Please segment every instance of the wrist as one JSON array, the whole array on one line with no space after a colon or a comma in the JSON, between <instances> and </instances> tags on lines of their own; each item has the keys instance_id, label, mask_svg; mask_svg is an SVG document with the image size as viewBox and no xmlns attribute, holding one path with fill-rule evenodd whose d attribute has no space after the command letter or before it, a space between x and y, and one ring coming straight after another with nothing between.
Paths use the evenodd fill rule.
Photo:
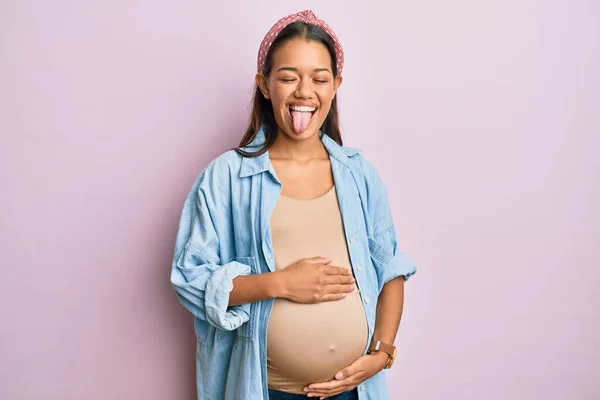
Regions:
<instances>
[{"instance_id":1,"label":"wrist","mask_svg":"<svg viewBox=\"0 0 600 400\"><path fill-rule=\"evenodd\" d=\"M387 364L389 360L389 356L388 354L381 351L374 351L369 354L372 357L377 360L377 365L379 370L383 370Z\"/></svg>"},{"instance_id":2,"label":"wrist","mask_svg":"<svg viewBox=\"0 0 600 400\"><path fill-rule=\"evenodd\" d=\"M284 276L280 270L275 272L269 272L270 279L268 283L267 290L268 297L273 299L278 298L286 298L285 279L285 274Z\"/></svg>"},{"instance_id":3,"label":"wrist","mask_svg":"<svg viewBox=\"0 0 600 400\"><path fill-rule=\"evenodd\" d=\"M373 339L369 346L368 353L370 354L379 353L383 353L387 356L387 360L384 366L385 370L391 368L394 363L397 353L397 348L392 344L386 343L380 340Z\"/></svg>"}]
</instances>

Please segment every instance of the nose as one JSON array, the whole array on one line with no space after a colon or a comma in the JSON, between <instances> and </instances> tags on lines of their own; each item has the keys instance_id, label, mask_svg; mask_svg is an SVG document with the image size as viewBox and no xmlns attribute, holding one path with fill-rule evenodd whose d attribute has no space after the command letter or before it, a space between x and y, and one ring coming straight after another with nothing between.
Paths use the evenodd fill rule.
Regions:
<instances>
[{"instance_id":1,"label":"nose","mask_svg":"<svg viewBox=\"0 0 600 400\"><path fill-rule=\"evenodd\" d=\"M300 80L295 93L295 96L299 98L307 99L312 97L313 92L311 82L311 81L312 80L305 78L300 79Z\"/></svg>"}]
</instances>

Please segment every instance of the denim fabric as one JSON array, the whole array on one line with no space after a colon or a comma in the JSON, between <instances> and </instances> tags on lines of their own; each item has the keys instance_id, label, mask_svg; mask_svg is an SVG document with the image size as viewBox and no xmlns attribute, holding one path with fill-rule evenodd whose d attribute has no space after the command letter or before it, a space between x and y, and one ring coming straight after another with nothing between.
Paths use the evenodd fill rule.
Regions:
<instances>
[{"instance_id":1,"label":"denim fabric","mask_svg":"<svg viewBox=\"0 0 600 400\"><path fill-rule=\"evenodd\" d=\"M275 269L269 221L281 191L281 184L270 161L268 152L253 158L243 158L232 149L212 161L199 175L186 198L176 239L171 275L171 282L182 305L194 315L194 325L197 338L197 390L199 399L220 400L268 400L266 359L266 333L273 299L228 308L229 295L235 278L241 275L268 273ZM386 282L400 276L407 279L416 272L416 266L400 251L385 188L373 166L362 157L359 150L339 145L327 135L320 134L321 140L329 154L353 272L356 278L367 319L370 342L374 330L378 295ZM359 393L359 400L384 400L389 397L383 371L369 379ZM262 129L246 151L253 151L265 141Z\"/></svg>"},{"instance_id":2,"label":"denim fabric","mask_svg":"<svg viewBox=\"0 0 600 400\"><path fill-rule=\"evenodd\" d=\"M304 395L291 394L272 390L269 390L269 400L314 400L319 398L310 397L310 398ZM327 400L358 400L359 398L358 392L355 388L354 390L330 397L327 398Z\"/></svg>"}]
</instances>

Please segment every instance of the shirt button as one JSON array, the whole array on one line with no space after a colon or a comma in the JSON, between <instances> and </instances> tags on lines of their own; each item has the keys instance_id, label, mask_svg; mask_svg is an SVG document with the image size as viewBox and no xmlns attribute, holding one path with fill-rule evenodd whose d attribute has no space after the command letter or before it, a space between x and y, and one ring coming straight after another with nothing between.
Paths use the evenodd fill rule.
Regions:
<instances>
[{"instance_id":1,"label":"shirt button","mask_svg":"<svg viewBox=\"0 0 600 400\"><path fill-rule=\"evenodd\" d=\"M360 388L361 391L364 391L365 390L365 386L363 385L361 385Z\"/></svg>"},{"instance_id":2,"label":"shirt button","mask_svg":"<svg viewBox=\"0 0 600 400\"><path fill-rule=\"evenodd\" d=\"M352 238L351 236L349 240L352 245L355 241L355 237L353 235Z\"/></svg>"},{"instance_id":3,"label":"shirt button","mask_svg":"<svg viewBox=\"0 0 600 400\"><path fill-rule=\"evenodd\" d=\"M370 301L369 297L365 297L364 301L368 304Z\"/></svg>"},{"instance_id":4,"label":"shirt button","mask_svg":"<svg viewBox=\"0 0 600 400\"><path fill-rule=\"evenodd\" d=\"M363 268L360 266L358 266L357 269L359 272L362 271Z\"/></svg>"}]
</instances>

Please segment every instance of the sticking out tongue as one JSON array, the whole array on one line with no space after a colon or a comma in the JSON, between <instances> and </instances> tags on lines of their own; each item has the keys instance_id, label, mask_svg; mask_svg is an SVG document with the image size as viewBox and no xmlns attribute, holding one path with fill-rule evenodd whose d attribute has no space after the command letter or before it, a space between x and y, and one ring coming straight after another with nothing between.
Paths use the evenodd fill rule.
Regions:
<instances>
[{"instance_id":1,"label":"sticking out tongue","mask_svg":"<svg viewBox=\"0 0 600 400\"><path fill-rule=\"evenodd\" d=\"M293 122L294 129L297 134L303 133L306 129L310 121L312 114L313 113L309 112L291 111L291 115Z\"/></svg>"}]
</instances>

